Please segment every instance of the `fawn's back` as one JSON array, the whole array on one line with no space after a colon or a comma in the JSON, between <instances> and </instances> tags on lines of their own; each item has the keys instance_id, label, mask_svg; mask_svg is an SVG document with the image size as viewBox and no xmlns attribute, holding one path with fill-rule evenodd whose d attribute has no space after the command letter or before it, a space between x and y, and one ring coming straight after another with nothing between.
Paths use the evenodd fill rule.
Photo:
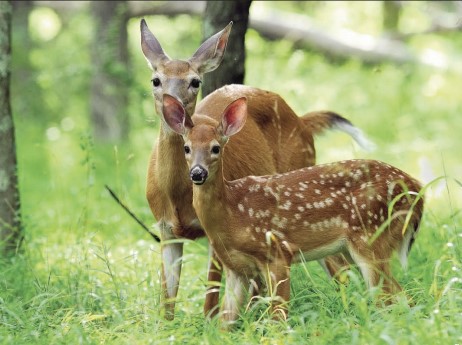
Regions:
<instances>
[{"instance_id":1,"label":"fawn's back","mask_svg":"<svg viewBox=\"0 0 462 345\"><path fill-rule=\"evenodd\" d=\"M280 243L284 242L285 250L295 254L303 252L307 260L317 259L336 252L343 252L348 244L353 242L364 251L378 252L384 247L394 250L398 249L404 235L403 222L409 211L413 210L410 224L414 227L419 223L423 204L422 198L413 205L416 198L412 193L418 193L421 188L420 183L402 171L382 162L371 160L349 160L306 168L278 175L255 177L251 176L227 183L228 197L227 203L233 211L226 221L229 229L240 229L241 237L236 236L236 247L255 253L255 244L259 243L261 258L266 260L268 241L269 236ZM372 244L368 243L389 217L389 205L396 198L389 225Z\"/></svg>"}]
</instances>

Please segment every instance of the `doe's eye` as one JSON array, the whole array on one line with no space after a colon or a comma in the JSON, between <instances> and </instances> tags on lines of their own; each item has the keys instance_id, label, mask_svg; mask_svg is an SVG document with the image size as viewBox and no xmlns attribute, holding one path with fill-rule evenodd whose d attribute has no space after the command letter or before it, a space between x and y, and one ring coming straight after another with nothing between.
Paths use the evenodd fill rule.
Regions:
<instances>
[{"instance_id":1,"label":"doe's eye","mask_svg":"<svg viewBox=\"0 0 462 345\"><path fill-rule=\"evenodd\" d=\"M194 88L199 88L201 81L199 79L195 78L194 77L191 81L190 86Z\"/></svg>"},{"instance_id":2,"label":"doe's eye","mask_svg":"<svg viewBox=\"0 0 462 345\"><path fill-rule=\"evenodd\" d=\"M212 153L214 154L218 154L220 151L220 146L216 145L214 145L211 150Z\"/></svg>"},{"instance_id":3,"label":"doe's eye","mask_svg":"<svg viewBox=\"0 0 462 345\"><path fill-rule=\"evenodd\" d=\"M155 77L157 78L153 78L151 81L153 86L156 87L160 86L161 82L159 78Z\"/></svg>"},{"instance_id":4,"label":"doe's eye","mask_svg":"<svg viewBox=\"0 0 462 345\"><path fill-rule=\"evenodd\" d=\"M189 154L191 151L190 147L186 145L185 144L184 149L185 154Z\"/></svg>"}]
</instances>

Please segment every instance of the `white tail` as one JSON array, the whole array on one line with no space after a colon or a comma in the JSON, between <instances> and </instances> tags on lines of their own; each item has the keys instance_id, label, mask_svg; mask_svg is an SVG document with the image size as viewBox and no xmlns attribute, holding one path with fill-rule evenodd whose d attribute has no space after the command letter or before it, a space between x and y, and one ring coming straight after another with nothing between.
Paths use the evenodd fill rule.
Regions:
<instances>
[{"instance_id":1,"label":"white tail","mask_svg":"<svg viewBox=\"0 0 462 345\"><path fill-rule=\"evenodd\" d=\"M251 176L232 181L225 180L227 166L223 166L223 159L233 154L232 148L227 146L224 155L223 150L229 138L245 128L247 113L247 102L245 98L239 98L228 105L219 121L193 116L194 123L185 123L183 118L172 113L168 107L164 109L164 116L171 127L184 136L185 157L190 168L190 176L193 183L193 204L199 219L216 253L227 269L227 283L223 319L227 321L234 321L250 279L263 276L278 298L273 305L279 317L287 317L286 304L290 295L289 273L291 263L296 262L302 257L307 260L319 259L332 254L344 254L350 262L358 265L362 274L369 286L378 286L383 278L383 289L386 294L392 294L402 290L390 272L390 261L394 251L400 251L403 258L407 256L423 212L423 200L418 194L421 190L421 184L402 171L385 163L373 160L350 160L304 168L277 175ZM163 96L174 102L169 96Z\"/></svg>"},{"instance_id":2,"label":"white tail","mask_svg":"<svg viewBox=\"0 0 462 345\"><path fill-rule=\"evenodd\" d=\"M338 123L349 122L340 116L332 116L327 112L312 113L302 118L298 117L280 96L271 92L240 85L231 85L219 89L209 95L197 105L197 112L219 119L227 104L237 98L245 96L248 101L249 116L246 127L228 144L232 152L225 160L226 178L233 179L253 175L280 173L315 164L315 152L313 135L329 128L335 128ZM205 235L192 205L192 187L189 178L188 167L183 154L183 138L170 129L162 116L160 130L149 163L147 177L146 195L152 212L159 224L162 241L162 285L165 297L166 317L173 318L181 271L183 247L182 243L170 243L166 240L181 238L194 239ZM222 60L230 33L232 23L203 43L190 59L184 60L170 59L143 19L140 26L142 51L152 71L152 87L157 114L163 115L163 94L170 94L181 104L175 108L175 102L170 102L170 108L183 115L185 125L191 124L191 117L195 109L197 97L203 75L217 68ZM213 284L207 293L204 308L206 314L214 314L218 301L218 293L219 287ZM219 268L212 265L209 270L208 281L221 281L221 272ZM334 275L336 271L333 258L325 260L330 268L330 274Z\"/></svg>"}]
</instances>

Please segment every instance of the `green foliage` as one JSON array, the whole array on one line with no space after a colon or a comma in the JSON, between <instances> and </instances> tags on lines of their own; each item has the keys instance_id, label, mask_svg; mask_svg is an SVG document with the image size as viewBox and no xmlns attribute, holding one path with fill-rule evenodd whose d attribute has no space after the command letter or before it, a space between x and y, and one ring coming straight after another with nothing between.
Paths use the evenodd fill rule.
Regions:
<instances>
[{"instance_id":1,"label":"green foliage","mask_svg":"<svg viewBox=\"0 0 462 345\"><path fill-rule=\"evenodd\" d=\"M289 41L267 42L251 29L247 36L246 84L280 93L299 115L315 109L332 109L343 115L365 131L378 146L375 152L363 152L344 134L332 131L316 139L319 163L347 158L376 158L397 166L426 182L447 174L448 178L434 183L427 189L425 216L405 272L394 262L397 279L416 304L411 308L402 296L395 305L380 308L369 301L378 291L368 292L357 271L348 272L349 284L338 286L328 279L316 262L293 266L289 322L273 323L267 315L267 299L262 298L243 316L237 329L230 333L219 331L216 322L204 323L202 308L206 277L207 251L205 240L185 242L184 265L175 321L163 321L160 312L160 248L111 198L103 186L109 184L137 214L149 224L154 222L144 196L146 168L159 123L150 93L150 74L139 46L139 19L130 20L128 28L134 83L129 95L131 131L129 140L121 145L108 146L93 143L89 122L88 98L91 64L89 50L92 28L89 13L77 12L63 20L61 31L52 39L42 42L37 34L29 52L16 40L13 47L13 106L17 136L22 209L26 231L24 251L11 261L0 261L0 343L13 344L199 344L401 344L460 343L462 318L462 246L461 187L462 165L460 158L462 123L458 118L462 102L462 81L460 74L414 66L365 66L355 60L333 65L317 53L295 49ZM171 58L189 57L200 44L201 20L179 15L173 19L158 17L147 18L149 25ZM324 2L292 4L279 3L278 7L292 6L304 8L322 19L333 5ZM366 32L374 32L375 4L367 4L372 20L359 13L350 21ZM24 85L17 77L26 63L30 63L35 83ZM460 54L461 36L453 35L447 54ZM419 45L434 41L435 37L421 37ZM40 31L40 27L31 27L32 31Z\"/></svg>"}]
</instances>

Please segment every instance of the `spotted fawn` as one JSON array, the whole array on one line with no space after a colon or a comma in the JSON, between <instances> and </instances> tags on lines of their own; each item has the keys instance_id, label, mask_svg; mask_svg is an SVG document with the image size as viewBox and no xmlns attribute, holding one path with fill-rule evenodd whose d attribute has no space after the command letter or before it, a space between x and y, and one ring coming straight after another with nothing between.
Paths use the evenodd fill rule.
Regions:
<instances>
[{"instance_id":1,"label":"spotted fawn","mask_svg":"<svg viewBox=\"0 0 462 345\"><path fill-rule=\"evenodd\" d=\"M390 269L390 260L394 251L398 252L399 258L404 265L418 229L423 210L423 200L419 194L421 187L420 183L401 170L376 160L350 160L308 167L281 174L261 176L250 176L230 181L225 178L223 159L232 152L223 152L227 141L244 127L247 115L247 102L245 98L239 98L229 104L218 121L209 117L193 116L193 122L185 121L181 104L172 97L164 94L164 116L170 127L184 137L184 151L193 184L193 206L215 252L225 267L227 279L222 319L227 322L235 320L251 280L263 277L276 296L272 306L278 317L286 318L290 289L289 276L291 264L301 260L312 260L335 254L344 254L350 263L356 264L370 287L378 286L382 282L383 291L387 294L393 294L401 290Z\"/></svg>"}]
</instances>

